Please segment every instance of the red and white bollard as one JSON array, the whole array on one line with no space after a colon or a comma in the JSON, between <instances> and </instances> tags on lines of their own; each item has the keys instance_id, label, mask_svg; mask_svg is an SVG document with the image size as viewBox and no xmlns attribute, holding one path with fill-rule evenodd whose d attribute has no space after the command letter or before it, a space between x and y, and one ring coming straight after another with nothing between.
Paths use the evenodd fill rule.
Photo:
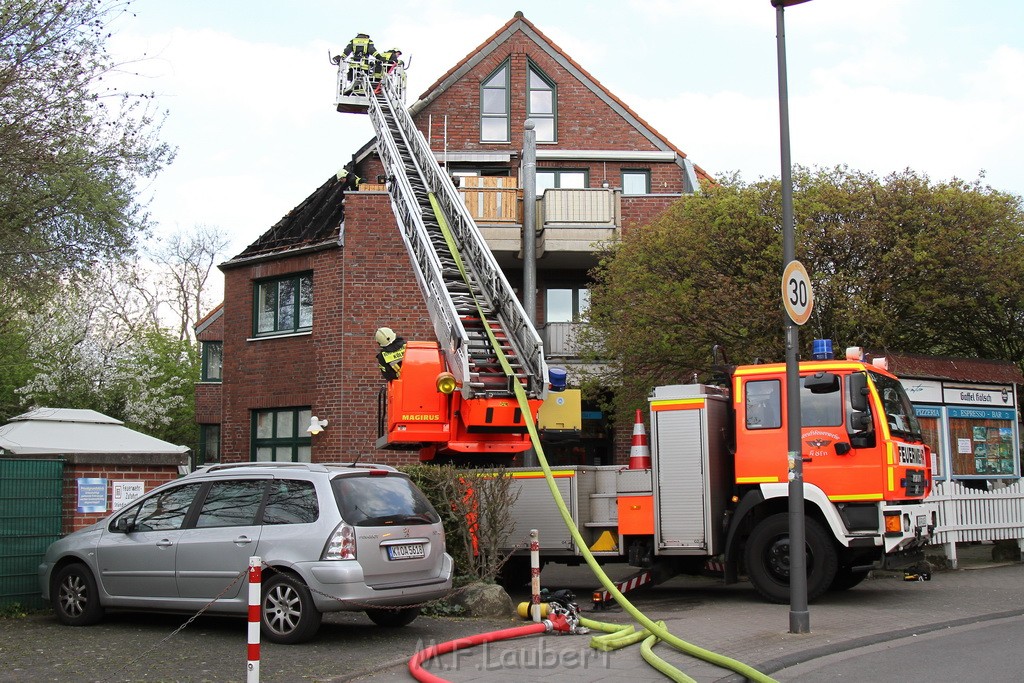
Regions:
<instances>
[{"instance_id":1,"label":"red and white bollard","mask_svg":"<svg viewBox=\"0 0 1024 683\"><path fill-rule=\"evenodd\" d=\"M650 450L644 424L641 410L637 409L632 439L629 464L628 469L648 469L652 466Z\"/></svg>"},{"instance_id":2,"label":"red and white bollard","mask_svg":"<svg viewBox=\"0 0 1024 683\"><path fill-rule=\"evenodd\" d=\"M248 624L247 683L258 683L259 679L260 657L261 591L262 559L257 556L251 556L249 562L248 578L249 582L248 597Z\"/></svg>"},{"instance_id":3,"label":"red and white bollard","mask_svg":"<svg viewBox=\"0 0 1024 683\"><path fill-rule=\"evenodd\" d=\"M541 622L540 581L539 538L539 533L537 529L530 530L530 554L531 576L531 587L532 597L531 612L532 620L537 623Z\"/></svg>"}]
</instances>

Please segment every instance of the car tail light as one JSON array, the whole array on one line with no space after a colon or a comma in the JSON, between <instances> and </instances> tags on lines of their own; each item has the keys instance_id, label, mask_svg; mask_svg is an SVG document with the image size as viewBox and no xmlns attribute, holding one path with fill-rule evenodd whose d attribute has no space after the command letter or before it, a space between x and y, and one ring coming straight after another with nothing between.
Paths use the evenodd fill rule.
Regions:
<instances>
[{"instance_id":1,"label":"car tail light","mask_svg":"<svg viewBox=\"0 0 1024 683\"><path fill-rule=\"evenodd\" d=\"M337 526L327 544L322 556L322 560L352 560L356 559L356 555L355 532L353 527L343 522Z\"/></svg>"}]
</instances>

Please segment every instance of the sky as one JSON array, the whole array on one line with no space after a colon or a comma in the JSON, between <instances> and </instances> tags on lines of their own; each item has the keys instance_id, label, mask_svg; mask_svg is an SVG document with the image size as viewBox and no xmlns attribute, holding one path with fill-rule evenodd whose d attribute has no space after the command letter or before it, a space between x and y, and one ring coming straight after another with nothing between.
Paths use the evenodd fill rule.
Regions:
<instances>
[{"instance_id":1,"label":"sky","mask_svg":"<svg viewBox=\"0 0 1024 683\"><path fill-rule=\"evenodd\" d=\"M409 103L520 11L546 36L713 177L737 173L746 181L780 176L779 89L775 11L769 0L520 0L389 0L385 3L326 0L132 0L128 13L113 23L109 49L122 67L125 86L156 93L156 105L167 112L161 138L177 148L176 161L142 189L159 234L205 225L220 227L232 241L227 256L237 254L335 173L374 134L367 117L333 110L335 67L329 62L358 31L370 34L379 49L400 48L408 63ZM1024 1L1007 0L812 0L784 11L792 163L812 167L843 165L882 176L908 168L939 182L956 177L1024 196Z\"/></svg>"}]
</instances>

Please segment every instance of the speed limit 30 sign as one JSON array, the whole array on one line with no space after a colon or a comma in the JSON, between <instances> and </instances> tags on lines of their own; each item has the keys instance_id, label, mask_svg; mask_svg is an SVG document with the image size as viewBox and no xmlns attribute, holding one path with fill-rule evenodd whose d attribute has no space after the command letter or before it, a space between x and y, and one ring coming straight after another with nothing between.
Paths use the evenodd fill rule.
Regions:
<instances>
[{"instance_id":1,"label":"speed limit 30 sign","mask_svg":"<svg viewBox=\"0 0 1024 683\"><path fill-rule=\"evenodd\" d=\"M803 264L796 260L792 260L784 269L782 281L782 292L784 307L791 320L798 325L803 325L809 320L813 307L813 293L809 276Z\"/></svg>"}]
</instances>

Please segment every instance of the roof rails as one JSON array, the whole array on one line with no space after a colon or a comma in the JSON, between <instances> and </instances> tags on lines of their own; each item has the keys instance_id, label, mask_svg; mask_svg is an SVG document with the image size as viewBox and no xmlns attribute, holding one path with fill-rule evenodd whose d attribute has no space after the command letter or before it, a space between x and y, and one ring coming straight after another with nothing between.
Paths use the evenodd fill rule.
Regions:
<instances>
[{"instance_id":1,"label":"roof rails","mask_svg":"<svg viewBox=\"0 0 1024 683\"><path fill-rule=\"evenodd\" d=\"M342 462L320 463L288 462L264 462L246 462L218 463L202 466L194 470L193 474L206 473L230 469L245 468L289 468L300 469L313 472L327 472L329 467L340 468L377 469L398 472L397 468L388 465L369 463L354 463Z\"/></svg>"},{"instance_id":2,"label":"roof rails","mask_svg":"<svg viewBox=\"0 0 1024 683\"><path fill-rule=\"evenodd\" d=\"M236 462L232 463L218 463L210 465L205 465L196 469L194 473L205 473L222 470L246 467L265 468L292 468L303 469L310 471L324 472L326 469L322 464L318 463L274 462Z\"/></svg>"}]
</instances>

